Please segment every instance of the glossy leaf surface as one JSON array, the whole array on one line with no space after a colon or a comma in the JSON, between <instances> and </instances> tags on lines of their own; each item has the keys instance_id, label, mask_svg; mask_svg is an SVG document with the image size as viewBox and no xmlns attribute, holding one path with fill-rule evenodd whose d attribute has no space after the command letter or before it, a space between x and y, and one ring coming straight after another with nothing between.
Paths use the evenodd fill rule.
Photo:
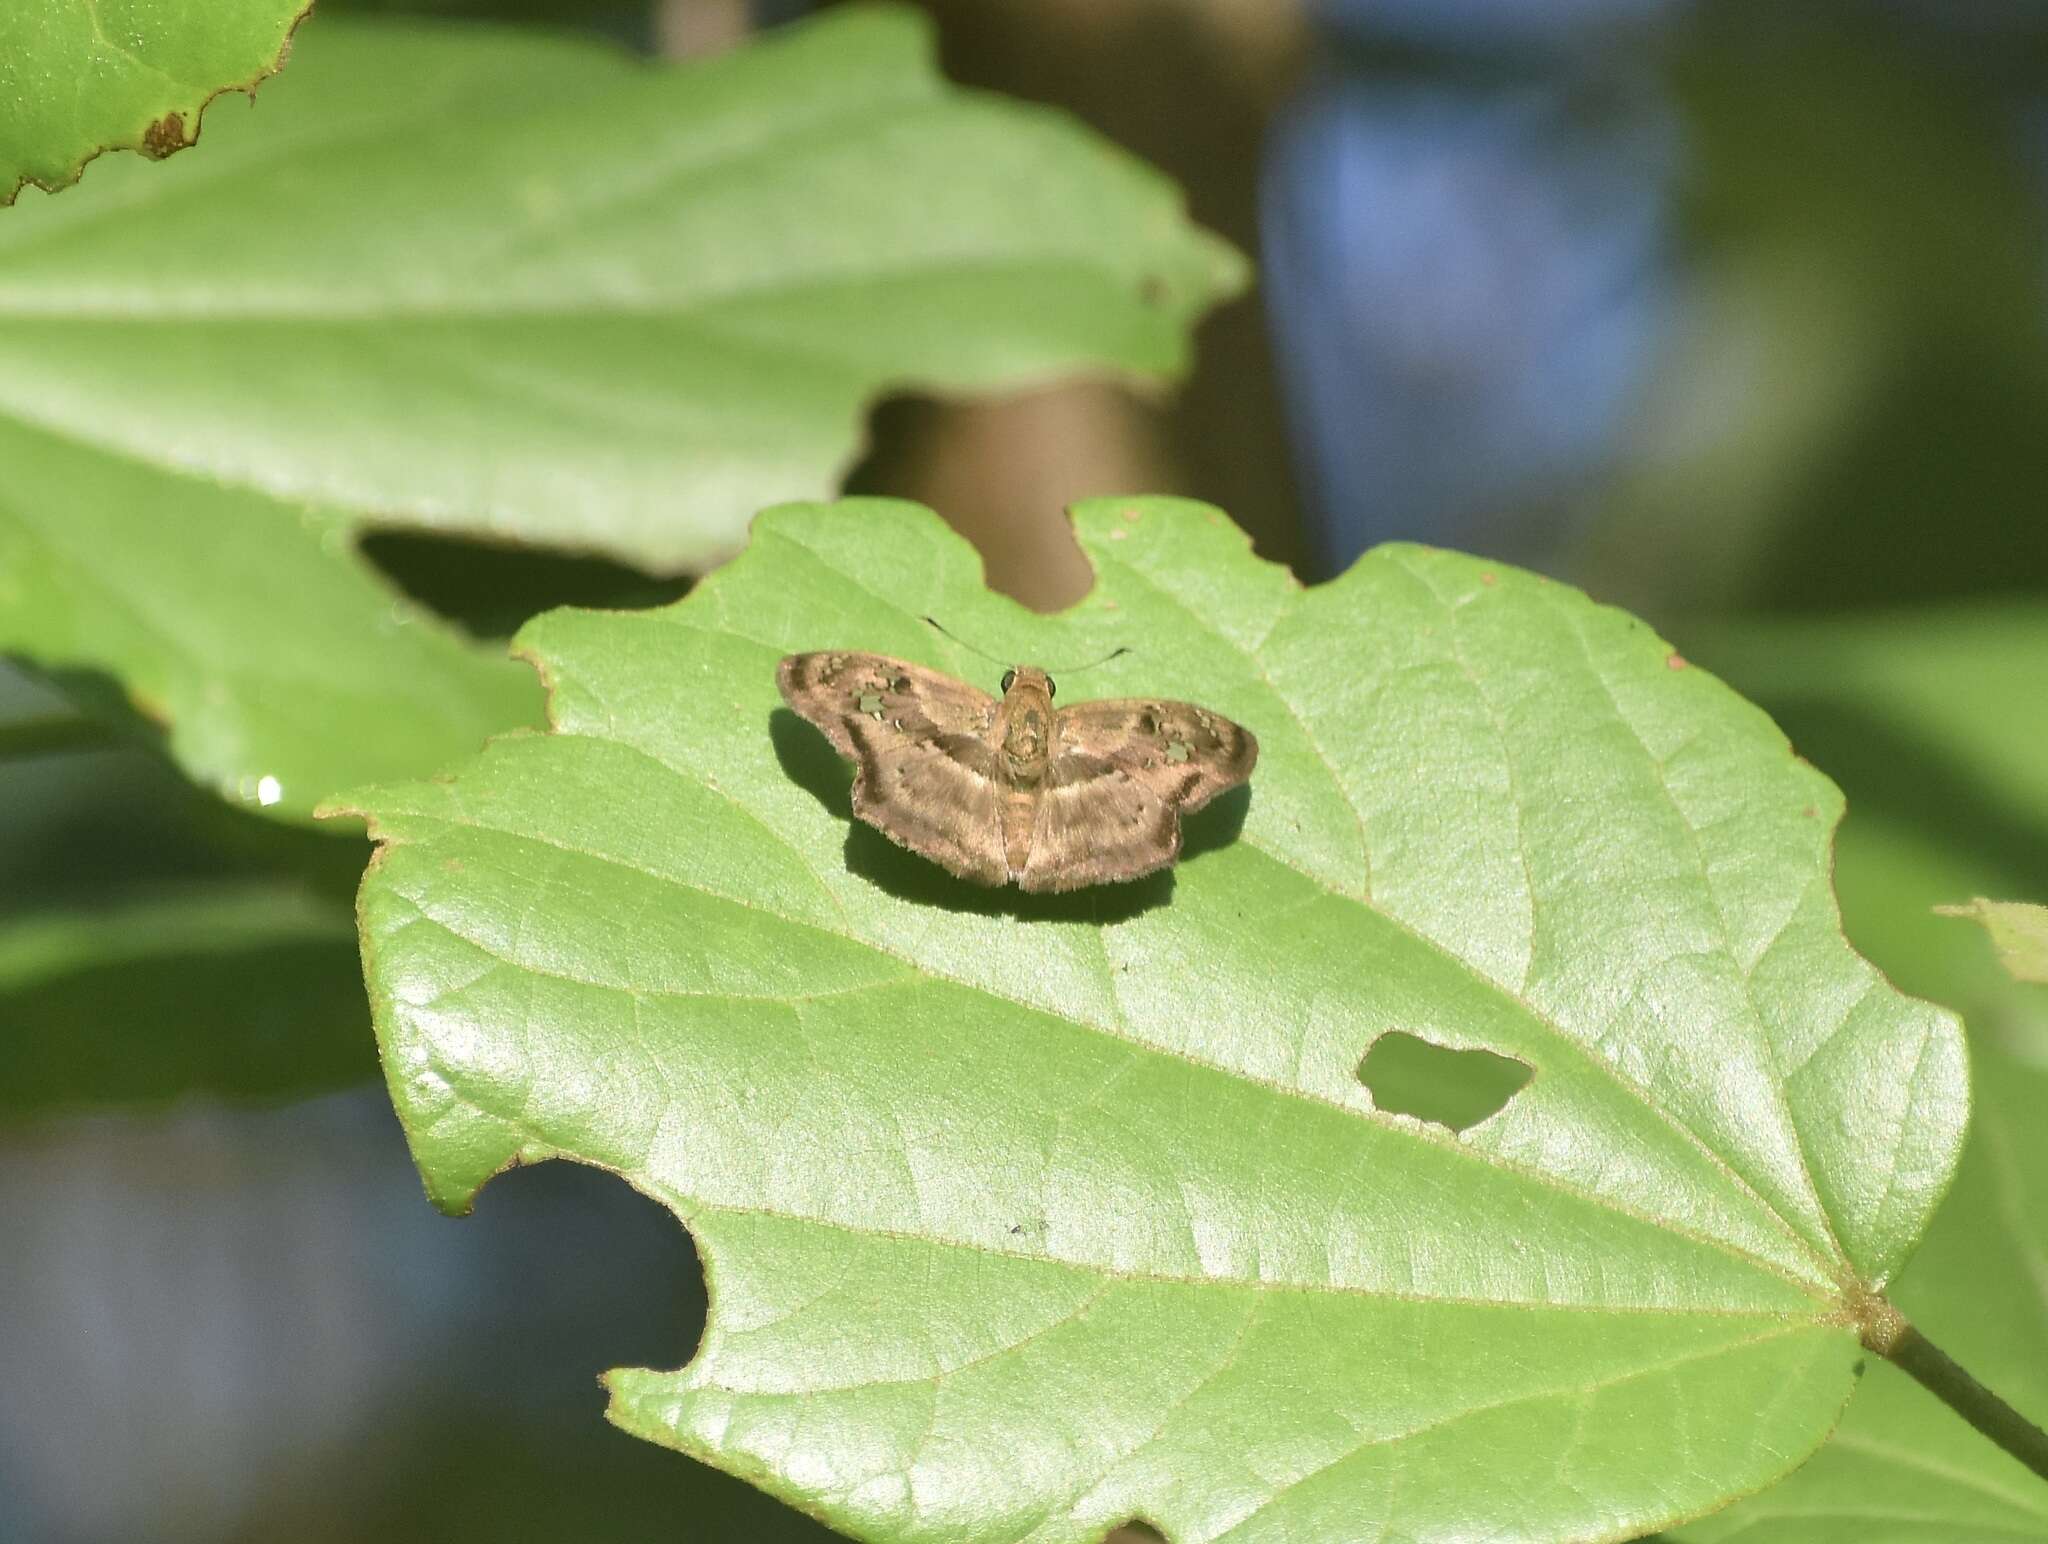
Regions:
<instances>
[{"instance_id":1,"label":"glossy leaf surface","mask_svg":"<svg viewBox=\"0 0 2048 1544\"><path fill-rule=\"evenodd\" d=\"M713 1299L704 1345L686 1370L612 1373L614 1421L739 1473L861 1538L1088 1540L1137 1515L1177 1540L1305 1540L1474 1529L1539 1538L1630 1538L1769 1483L1815 1448L1848 1396L1858 1345L1840 1318L1842 1282L1882 1285L1916 1239L1953 1166L1967 1101L1954 1019L1896 993L1841 940L1826 865L1839 796L1754 710L1628 617L1534 576L1423 548L1381 548L1336 582L1304 592L1203 505L1139 499L1084 505L1076 525L1099 582L1074 611L1038 618L985 591L974 554L924 510L877 502L771 511L741 559L659 612L549 614L520 638L551 684L553 733L505 738L451 780L352 795L385 847L361 897L367 968L392 1091L433 1196L456 1211L505 1163L564 1156L610 1168L675 1209L699 1240ZM894 654L978 680L997 671L927 628L926 614L999 657L1055 666L1132 651L1061 680L1062 700L1150 693L1202 702L1256 731L1263 754L1248 794L1196 816L1180 868L1146 883L1043 900L964 886L848 819L846 765L776 697L773 666L786 650L844 647ZM1485 1050L1533 1071L1501 1110L1462 1131L1374 1109L1358 1070L1378 1038L1393 1031L1452 1050Z\"/></svg>"}]
</instances>

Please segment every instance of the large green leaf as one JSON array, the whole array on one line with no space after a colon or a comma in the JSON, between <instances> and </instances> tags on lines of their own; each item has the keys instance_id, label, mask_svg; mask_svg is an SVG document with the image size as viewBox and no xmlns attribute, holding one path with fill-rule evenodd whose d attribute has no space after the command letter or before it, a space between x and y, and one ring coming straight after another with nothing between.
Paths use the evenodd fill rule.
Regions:
<instances>
[{"instance_id":1,"label":"large green leaf","mask_svg":"<svg viewBox=\"0 0 2048 1544\"><path fill-rule=\"evenodd\" d=\"M864 403L891 383L992 390L1086 368L1162 376L1182 366L1191 322L1243 277L1235 254L1186 223L1171 185L1059 116L950 89L932 70L924 28L902 12L848 10L692 67L655 67L593 44L484 29L313 24L254 111L209 124L207 154L156 167L110 164L64 198L28 198L0 229L0 645L44 665L104 672L171 729L173 751L201 781L291 816L346 783L422 773L537 712L531 681L432 622L359 562L354 533L372 521L611 552L655 569L706 565L740 545L746 517L767 500L827 492L855 449Z\"/></svg>"},{"instance_id":2,"label":"large green leaf","mask_svg":"<svg viewBox=\"0 0 2048 1544\"><path fill-rule=\"evenodd\" d=\"M1836 1434L1816 1458L1781 1485L1682 1531L1690 1544L2002 1544L2048 1537L2048 1487L1890 1364L1877 1363L1860 1386ZM1954 1188L1894 1292L1895 1302L1936 1342L2036 1421L2048 1419L2048 1151L2048 1071L1975 1047L1977 1101L1971 1136Z\"/></svg>"},{"instance_id":3,"label":"large green leaf","mask_svg":"<svg viewBox=\"0 0 2048 1544\"><path fill-rule=\"evenodd\" d=\"M924 510L876 501L763 515L748 552L678 605L644 614L553 612L521 635L551 684L554 733L503 738L454 779L356 795L384 846L361 895L367 973L391 1088L432 1196L455 1211L503 1164L565 1156L611 1169L676 1210L698 1238L713 1298L705 1342L685 1371L612 1373L615 1421L739 1473L863 1538L1087 1540L1137 1514L1181 1541L1408 1536L1627 1537L1770 1482L1820 1442L1848 1394L1858 1349L1844 1298L1890 1277L1950 1175L1967 1103L1955 1021L1896 993L1841 941L1826 867L1838 796L1762 716L1626 617L1534 576L1423 548L1381 548L1337 582L1304 592L1204 506L1147 499L1084 505L1075 520L1099 582L1074 611L1039 618L984 590L974 554ZM1069 697L1158 692L1202 701L1254 728L1264 752L1249 795L1203 812L1172 875L1047 901L969 889L847 819L847 769L775 696L772 668L785 649L874 648L980 678L994 671L924 625L926 614L997 655L1059 665L1133 651L1062 682ZM1498 1114L1461 1132L1374 1109L1356 1069L1384 1032L1515 1058L1535 1074Z\"/></svg>"},{"instance_id":4,"label":"large green leaf","mask_svg":"<svg viewBox=\"0 0 2048 1544\"><path fill-rule=\"evenodd\" d=\"M19 0L0 10L0 203L9 203L26 182L54 190L75 180L84 162L109 149L136 149L159 158L190 143L198 134L202 110L221 92L252 89L278 68L292 29L310 6L308 0Z\"/></svg>"}]
</instances>

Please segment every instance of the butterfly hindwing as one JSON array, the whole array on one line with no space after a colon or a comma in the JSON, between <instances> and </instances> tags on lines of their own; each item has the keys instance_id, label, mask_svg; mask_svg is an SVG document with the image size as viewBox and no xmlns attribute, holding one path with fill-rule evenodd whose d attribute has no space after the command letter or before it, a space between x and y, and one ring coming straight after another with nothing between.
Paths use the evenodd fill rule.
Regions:
<instances>
[{"instance_id":1,"label":"butterfly hindwing","mask_svg":"<svg viewBox=\"0 0 2048 1544\"><path fill-rule=\"evenodd\" d=\"M1139 877L1174 861L1182 844L1176 809L1128 769L1111 760L1076 750L1053 758L1041 787L1028 860L1016 877L1021 889L1034 892L1061 891Z\"/></svg>"},{"instance_id":2,"label":"butterfly hindwing","mask_svg":"<svg viewBox=\"0 0 2048 1544\"><path fill-rule=\"evenodd\" d=\"M1181 848L1180 816L1249 778L1257 759L1257 739L1232 721L1187 703L1150 699L1120 699L1079 703L1057 713L1054 750L1043 784L1031 855L1017 882L1026 890L1060 890L1139 877L1174 862Z\"/></svg>"}]
</instances>

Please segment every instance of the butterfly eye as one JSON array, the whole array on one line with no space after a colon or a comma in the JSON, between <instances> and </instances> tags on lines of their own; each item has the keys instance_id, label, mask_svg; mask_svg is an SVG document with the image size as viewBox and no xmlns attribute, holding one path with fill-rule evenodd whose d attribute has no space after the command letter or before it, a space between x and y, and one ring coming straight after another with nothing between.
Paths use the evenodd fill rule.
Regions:
<instances>
[{"instance_id":1,"label":"butterfly eye","mask_svg":"<svg viewBox=\"0 0 2048 1544\"><path fill-rule=\"evenodd\" d=\"M1005 672L1000 682L1000 690L1006 693L1011 689L1016 677L1016 671L1012 669Z\"/></svg>"},{"instance_id":2,"label":"butterfly eye","mask_svg":"<svg viewBox=\"0 0 2048 1544\"><path fill-rule=\"evenodd\" d=\"M1046 682L1048 698L1056 696L1056 685L1052 678L1048 676Z\"/></svg>"}]
</instances>

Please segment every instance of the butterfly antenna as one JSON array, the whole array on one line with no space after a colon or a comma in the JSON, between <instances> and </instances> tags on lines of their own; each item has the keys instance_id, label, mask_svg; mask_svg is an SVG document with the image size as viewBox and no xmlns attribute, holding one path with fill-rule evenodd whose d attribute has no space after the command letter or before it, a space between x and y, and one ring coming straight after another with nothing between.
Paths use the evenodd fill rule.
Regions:
<instances>
[{"instance_id":1,"label":"butterfly antenna","mask_svg":"<svg viewBox=\"0 0 2048 1544\"><path fill-rule=\"evenodd\" d=\"M994 664L1007 666L1013 662L997 658L954 634L931 616L927 615L922 619L937 631L970 652Z\"/></svg>"},{"instance_id":2,"label":"butterfly antenna","mask_svg":"<svg viewBox=\"0 0 2048 1544\"><path fill-rule=\"evenodd\" d=\"M927 615L922 619L937 631L962 647L994 664L1007 665L1011 662L993 656L954 634L935 619ZM1085 665L1050 667L1059 673L1068 674L1095 668L1131 651L1128 646L1120 646L1099 659Z\"/></svg>"},{"instance_id":3,"label":"butterfly antenna","mask_svg":"<svg viewBox=\"0 0 2048 1544\"><path fill-rule=\"evenodd\" d=\"M1132 651L1129 646L1119 646L1108 654L1090 663L1083 665L1055 667L1058 674L1067 675L1096 668Z\"/></svg>"}]
</instances>

